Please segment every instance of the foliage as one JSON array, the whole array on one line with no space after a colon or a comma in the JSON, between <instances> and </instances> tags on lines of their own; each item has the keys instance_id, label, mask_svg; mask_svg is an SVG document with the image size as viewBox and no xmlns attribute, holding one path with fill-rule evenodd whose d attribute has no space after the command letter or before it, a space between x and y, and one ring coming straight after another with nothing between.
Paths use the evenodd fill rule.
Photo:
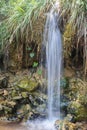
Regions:
<instances>
[{"instance_id":1,"label":"foliage","mask_svg":"<svg viewBox=\"0 0 87 130\"><path fill-rule=\"evenodd\" d=\"M66 14L68 15L69 13L68 19L68 23L71 23L72 24L72 28L77 29L78 37L81 38L84 34L84 27L85 29L87 25L86 24L86 18L87 4L86 0L61 0L62 9L62 13L63 15Z\"/></svg>"},{"instance_id":2,"label":"foliage","mask_svg":"<svg viewBox=\"0 0 87 130\"><path fill-rule=\"evenodd\" d=\"M68 25L72 26L70 27L68 32L68 29L67 31L70 37L67 39L66 38L68 37L64 36L64 40L65 39L69 41L70 45L68 44L69 47L67 48L71 51L70 47L72 47L73 46L70 38L73 38L71 37L75 36L77 37L77 41L75 46L77 47L77 51L78 51L79 45L80 42L83 37L83 50L84 48L83 52L84 52L83 56L84 62L85 72L86 74L87 66L87 62L86 64L87 60L87 36L86 38L87 32L87 1L85 0L61 0L61 15L67 19L66 21L67 21L65 25L67 26ZM69 31L72 32L72 35L70 32L69 34ZM74 36L73 34L74 32ZM70 31L71 30L73 31Z\"/></svg>"},{"instance_id":3,"label":"foliage","mask_svg":"<svg viewBox=\"0 0 87 130\"><path fill-rule=\"evenodd\" d=\"M36 68L38 66L38 62L34 62L33 64L33 68Z\"/></svg>"},{"instance_id":4,"label":"foliage","mask_svg":"<svg viewBox=\"0 0 87 130\"><path fill-rule=\"evenodd\" d=\"M28 39L29 39L29 31L32 30L33 27L32 26L35 21L37 21L37 20L42 14L42 12L44 12L46 7L50 1L51 4L51 0L25 0L27 1L21 0L8 0L6 3L5 0L4 1L0 1L0 6L1 4L0 8L1 12L0 10L0 16L2 13L5 17L6 14L6 16L4 20L0 22L0 45L2 45L3 41L5 45L6 41L4 41L10 39L10 44L13 40L15 36L17 41L18 41L18 37L20 36L22 40L23 38Z\"/></svg>"}]
</instances>

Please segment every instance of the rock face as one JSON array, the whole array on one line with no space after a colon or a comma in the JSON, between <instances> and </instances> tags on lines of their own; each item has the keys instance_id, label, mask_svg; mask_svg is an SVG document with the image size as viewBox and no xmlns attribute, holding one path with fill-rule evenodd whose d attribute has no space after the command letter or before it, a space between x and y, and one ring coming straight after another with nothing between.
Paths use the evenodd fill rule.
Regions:
<instances>
[{"instance_id":1,"label":"rock face","mask_svg":"<svg viewBox=\"0 0 87 130\"><path fill-rule=\"evenodd\" d=\"M86 90L87 83L82 81L81 79L77 78L70 78L72 79L68 79L66 82L65 86L63 85L61 85L65 87L63 87L62 96L63 94L62 98L62 102L61 106L63 110L63 112L64 110L66 114L71 114L73 116L73 120L74 122L79 121L83 121L87 120L87 108L86 110L87 106L87 88Z\"/></svg>"},{"instance_id":2,"label":"rock face","mask_svg":"<svg viewBox=\"0 0 87 130\"><path fill-rule=\"evenodd\" d=\"M41 118L46 117L46 109L47 97L44 93L43 94L39 88L40 85L39 80L39 78L37 81L37 78L33 77L33 74L31 79L31 74L26 70L23 72L17 72L17 74L13 75L12 73L6 74L9 75L9 79L6 85L5 83L4 85L3 80L5 80L6 75L3 74L3 78L1 78L0 83L0 118L1 116L0 120L4 120L15 121L23 120L25 121L29 119L34 119L38 117L38 118L40 117ZM3 82L3 86L2 84Z\"/></svg>"},{"instance_id":3,"label":"rock face","mask_svg":"<svg viewBox=\"0 0 87 130\"><path fill-rule=\"evenodd\" d=\"M28 119L33 120L31 119L40 118L45 118L47 114L47 98L46 85L45 88L42 86L41 75L37 75L39 74L36 72L32 74L31 73L29 70L23 70L25 71L20 71L15 73L15 75L12 73L8 73L0 75L0 120L18 121L22 120L26 121ZM62 120L58 121L55 123L55 127L58 129L59 126L60 130L85 130L83 126L83 123L74 123L77 122L83 122L87 120L87 88L86 90L87 83L82 81L80 78L72 78L68 77L70 78L63 78L61 81L61 90L61 108L64 113L66 117L62 122Z\"/></svg>"}]
</instances>

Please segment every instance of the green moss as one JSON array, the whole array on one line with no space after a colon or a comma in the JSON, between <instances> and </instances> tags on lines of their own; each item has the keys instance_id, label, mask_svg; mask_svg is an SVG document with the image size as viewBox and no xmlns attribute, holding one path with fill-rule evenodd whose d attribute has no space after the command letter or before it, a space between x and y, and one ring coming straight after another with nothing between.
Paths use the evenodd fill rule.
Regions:
<instances>
[{"instance_id":1,"label":"green moss","mask_svg":"<svg viewBox=\"0 0 87 130\"><path fill-rule=\"evenodd\" d=\"M27 98L28 96L26 92L21 92L21 94L23 98Z\"/></svg>"},{"instance_id":2,"label":"green moss","mask_svg":"<svg viewBox=\"0 0 87 130\"><path fill-rule=\"evenodd\" d=\"M18 85L18 87L25 90L26 91L31 92L37 89L38 87L38 83L34 80L29 80L28 78L24 78L26 79L21 80Z\"/></svg>"},{"instance_id":3,"label":"green moss","mask_svg":"<svg viewBox=\"0 0 87 130\"><path fill-rule=\"evenodd\" d=\"M73 116L76 122L77 121L83 121L87 120L87 109L82 105L78 102L77 101L73 101L69 104L68 108L68 112L73 115Z\"/></svg>"},{"instance_id":4,"label":"green moss","mask_svg":"<svg viewBox=\"0 0 87 130\"><path fill-rule=\"evenodd\" d=\"M67 108L66 108L69 115L70 113L73 117L73 120L76 121L83 121L87 120L87 82L83 81L79 78L73 78L69 79L69 85L66 89L64 88L63 94L65 99L68 99L66 100L63 99L63 100L65 104L67 100L68 103ZM68 98L65 98L66 97Z\"/></svg>"},{"instance_id":5,"label":"green moss","mask_svg":"<svg viewBox=\"0 0 87 130\"><path fill-rule=\"evenodd\" d=\"M63 77L60 82L60 84L61 88L66 89L70 88L69 87L69 79L67 77Z\"/></svg>"}]
</instances>

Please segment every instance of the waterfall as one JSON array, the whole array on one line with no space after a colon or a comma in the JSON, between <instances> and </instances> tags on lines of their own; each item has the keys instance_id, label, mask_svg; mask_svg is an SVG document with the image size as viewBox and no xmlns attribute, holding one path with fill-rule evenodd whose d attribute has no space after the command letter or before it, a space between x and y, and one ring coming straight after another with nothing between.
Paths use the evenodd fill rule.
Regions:
<instances>
[{"instance_id":1,"label":"waterfall","mask_svg":"<svg viewBox=\"0 0 87 130\"><path fill-rule=\"evenodd\" d=\"M57 117L59 120L60 118L60 85L61 69L62 52L61 37L61 35L60 30L58 26L58 13L55 12L53 8L50 12L50 13L47 14L47 18L45 28L43 42L43 46L45 49L45 51L43 50L41 50L45 52L45 55L44 53L45 58L44 58L46 63L45 64L45 77L47 81L48 91L48 118L51 119Z\"/></svg>"}]
</instances>

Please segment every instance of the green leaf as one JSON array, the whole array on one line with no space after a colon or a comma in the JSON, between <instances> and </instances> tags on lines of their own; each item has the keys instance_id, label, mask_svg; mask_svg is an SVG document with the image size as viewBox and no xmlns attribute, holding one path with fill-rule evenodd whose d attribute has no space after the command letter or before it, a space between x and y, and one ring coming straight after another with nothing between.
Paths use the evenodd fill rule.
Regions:
<instances>
[{"instance_id":1,"label":"green leaf","mask_svg":"<svg viewBox=\"0 0 87 130\"><path fill-rule=\"evenodd\" d=\"M40 69L39 68L37 72L40 76L42 74L42 70Z\"/></svg>"},{"instance_id":2,"label":"green leaf","mask_svg":"<svg viewBox=\"0 0 87 130\"><path fill-rule=\"evenodd\" d=\"M33 65L34 68L38 66L38 62L34 62Z\"/></svg>"},{"instance_id":3,"label":"green leaf","mask_svg":"<svg viewBox=\"0 0 87 130\"><path fill-rule=\"evenodd\" d=\"M17 9L20 13L24 13L25 11L19 6L18 5Z\"/></svg>"},{"instance_id":4,"label":"green leaf","mask_svg":"<svg viewBox=\"0 0 87 130\"><path fill-rule=\"evenodd\" d=\"M33 58L35 54L34 53L30 53L30 57Z\"/></svg>"},{"instance_id":5,"label":"green leaf","mask_svg":"<svg viewBox=\"0 0 87 130\"><path fill-rule=\"evenodd\" d=\"M29 47L27 47L26 50L30 50L29 51L33 49Z\"/></svg>"}]
</instances>

